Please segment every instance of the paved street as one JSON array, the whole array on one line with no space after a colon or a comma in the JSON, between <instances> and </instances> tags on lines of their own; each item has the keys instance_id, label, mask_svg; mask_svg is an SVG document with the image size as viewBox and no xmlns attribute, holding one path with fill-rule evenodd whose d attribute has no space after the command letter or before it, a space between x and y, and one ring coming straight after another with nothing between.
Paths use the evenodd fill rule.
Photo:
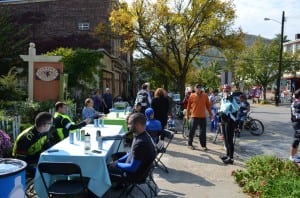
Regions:
<instances>
[{"instance_id":1,"label":"paved street","mask_svg":"<svg viewBox=\"0 0 300 198\"><path fill-rule=\"evenodd\" d=\"M176 134L166 153L161 160L166 164L169 169L169 174L156 167L154 171L154 179L158 185L160 190L158 197L171 198L213 198L217 197L228 198L244 198L251 197L241 191L243 190L234 182L234 178L231 176L232 172L238 169L244 169L244 164L245 160L252 156L264 154L275 155L281 158L288 158L289 154L289 147L293 139L293 131L291 126L289 105L283 105L279 107L272 105L255 105L251 104L252 117L261 120L265 127L265 133L261 136L254 136L247 132L242 132L240 139L236 145L235 160L233 165L224 165L218 156L225 154L222 141L219 141L215 144L211 142L216 133L207 133L209 151L201 151L199 146L198 137L194 137L194 144L197 150L191 150L187 148L187 139L183 138L181 133ZM104 197L118 197L118 192L108 191ZM135 198L144 197L136 188L132 194ZM178 121L177 126L179 132L181 128ZM149 189L145 186L141 187L146 191Z\"/></svg>"},{"instance_id":2,"label":"paved street","mask_svg":"<svg viewBox=\"0 0 300 198\"><path fill-rule=\"evenodd\" d=\"M235 161L234 165L224 165L218 157L225 152L221 141L216 144L212 144L212 137L216 134L208 133L208 145L209 150L206 152L200 151L199 147L198 138L194 137L194 144L198 146L196 150L192 151L187 148L187 140L183 138L181 134L177 134L169 148L167 153L163 158L163 162L169 167L170 171L168 174L159 169L155 170L154 178L160 188L160 192L158 197L196 197L213 197L233 197L237 198L244 197L248 197L234 181L231 172L237 169L244 169L244 160L254 155L266 154L275 155L282 158L288 158L290 145L292 140L293 131L291 126L289 105L277 107L270 105L252 105L252 117L256 118L262 121L265 127L265 133L261 136L254 136L247 132L242 133L240 139L239 143L236 148Z\"/></svg>"}]
</instances>

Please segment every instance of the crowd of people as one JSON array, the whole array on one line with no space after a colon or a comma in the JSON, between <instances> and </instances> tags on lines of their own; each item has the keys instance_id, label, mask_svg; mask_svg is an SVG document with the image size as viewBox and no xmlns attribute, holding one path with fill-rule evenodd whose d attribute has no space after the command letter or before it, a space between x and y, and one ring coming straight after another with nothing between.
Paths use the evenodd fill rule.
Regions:
<instances>
[{"instance_id":1,"label":"crowd of people","mask_svg":"<svg viewBox=\"0 0 300 198\"><path fill-rule=\"evenodd\" d=\"M112 181L118 181L126 179L124 176L129 177L135 177L153 161L155 157L155 144L164 139L164 129L172 127L175 128L175 124L172 113L170 100L168 97L167 91L162 88L157 88L152 96L150 89L150 83L144 83L137 94L134 105L133 110L127 118L128 130L127 137L131 137L130 144L131 148L129 153L123 153L115 160L108 165ZM63 102L59 101L55 104L55 112L53 116L49 113L45 112L41 112L36 116L34 125L19 134L14 145L13 152L13 157L22 158L30 164L37 164L40 153L67 137L76 130L92 122L96 118L104 113L106 109L112 108L112 95L108 87L102 96L98 89L93 97L86 98L82 112L82 121L77 123L74 122L67 113L67 104ZM251 109L249 104L242 95L239 107L235 98L230 95L231 90L229 85L225 85L222 89L223 97L220 101L220 107L218 115L216 106L218 91L214 90L211 94L205 92L199 83L192 89L188 90L182 104L186 118L190 123L190 129L187 144L190 149L194 150L193 140L197 129L200 128L199 139L200 145L203 151L207 151L206 131L207 119L206 114L211 122L210 131L215 131L218 126L222 127L224 134L224 142L226 149L226 154L220 157L225 164L232 164L234 151L233 136L237 119L242 121L245 114ZM295 142L292 151L296 149L299 143Z\"/></svg>"},{"instance_id":2,"label":"crowd of people","mask_svg":"<svg viewBox=\"0 0 300 198\"><path fill-rule=\"evenodd\" d=\"M35 125L25 130L18 136L14 145L13 152L13 156L21 156L30 162L37 162L39 154L48 147L62 140L77 129L82 127L89 123L92 123L94 119L103 114L105 108L112 109L112 95L108 87L103 95L96 89L94 96L85 100L85 105L82 111L82 122L74 123L67 113L67 104L59 101L55 105L55 111L53 118L48 114L45 111L37 115ZM200 144L203 150L207 150L206 141L206 112L208 112L211 122L211 131L216 130L217 123L227 121L231 119L233 114L228 115L227 109L228 105L225 99L221 103L221 113L225 107L224 113L220 116L220 120L216 121L216 115L217 109L215 105L216 102L217 90L213 91L209 97L203 90L199 83L194 89L188 90L182 103L186 118L190 121L190 132L188 142L188 147L194 150L193 141L196 129L200 126L200 133L199 138ZM152 96L150 89L150 83L144 83L137 94L133 110L134 113L140 113L146 116L146 131L150 131L153 133L157 133L165 128L175 128L175 123L170 106L172 106L168 97L167 91L162 88L157 88ZM227 157L232 158L232 143L230 140L233 133L224 133L225 143L228 153ZM233 127L231 121L224 125L225 131L232 131ZM225 87L222 92L226 93L227 89ZM45 115L48 115L47 120L43 119ZM249 110L246 105L245 110ZM155 143L159 140L154 139ZM158 136L156 134L151 136ZM231 100L226 100L231 102Z\"/></svg>"}]
</instances>

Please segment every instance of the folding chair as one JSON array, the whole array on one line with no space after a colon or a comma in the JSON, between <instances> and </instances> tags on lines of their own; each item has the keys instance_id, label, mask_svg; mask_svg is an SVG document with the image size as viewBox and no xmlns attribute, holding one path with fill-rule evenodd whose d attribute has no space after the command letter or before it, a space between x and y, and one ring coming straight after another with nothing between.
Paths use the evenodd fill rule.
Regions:
<instances>
[{"instance_id":1,"label":"folding chair","mask_svg":"<svg viewBox=\"0 0 300 198\"><path fill-rule=\"evenodd\" d=\"M40 173L43 183L47 191L48 197L59 196L66 196L64 195L73 196L80 195L84 193L86 189L86 184L85 184L82 176L81 169L77 164L66 162L43 162L39 164L38 165L38 169ZM78 180L68 180L68 178L64 179L60 179L55 181L51 184L47 186L44 175L46 173L52 175L58 175L71 176L78 175L80 179Z\"/></svg>"},{"instance_id":2,"label":"folding chair","mask_svg":"<svg viewBox=\"0 0 300 198\"><path fill-rule=\"evenodd\" d=\"M162 168L166 173L169 173L168 169L165 164L161 161L161 157L166 153L168 147L172 140L174 136L174 132L167 129L164 129L163 132L164 140L160 140L160 141L157 145L157 155L155 161L155 166L158 167Z\"/></svg>"},{"instance_id":3,"label":"folding chair","mask_svg":"<svg viewBox=\"0 0 300 198\"><path fill-rule=\"evenodd\" d=\"M148 198L148 197L146 193L140 185L145 184L147 185L150 190L150 196L151 198L153 193L156 197L158 192L157 190L158 188L156 183L153 178L154 163L151 163L147 169L145 170L144 174L140 179L136 180L126 180L125 183L126 186L120 194L119 197L120 198L124 196L127 197L130 195L134 188L138 189L144 196L144 197ZM151 181L154 185L154 189L151 185Z\"/></svg>"},{"instance_id":4,"label":"folding chair","mask_svg":"<svg viewBox=\"0 0 300 198\"><path fill-rule=\"evenodd\" d=\"M159 142L159 138L160 138L162 132L160 131L147 131L147 132L150 136L155 144L157 144Z\"/></svg>"}]
</instances>

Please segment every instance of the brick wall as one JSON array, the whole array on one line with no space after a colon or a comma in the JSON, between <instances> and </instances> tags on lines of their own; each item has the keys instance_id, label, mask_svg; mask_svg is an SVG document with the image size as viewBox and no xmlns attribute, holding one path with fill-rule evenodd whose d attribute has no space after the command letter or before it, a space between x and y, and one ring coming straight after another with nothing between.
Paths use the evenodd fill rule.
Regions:
<instances>
[{"instance_id":1,"label":"brick wall","mask_svg":"<svg viewBox=\"0 0 300 198\"><path fill-rule=\"evenodd\" d=\"M23 1L15 3L0 3L0 8L7 8L14 18L17 21L21 24L31 26L29 33L31 36L31 41L35 41L38 47L40 42L47 40L50 38L55 38L61 42L61 38L70 39L70 35L80 36L76 38L82 41L82 38L89 37L98 23L108 23L109 13L111 9L111 0L51 0L49 1ZM87 31L80 31L78 28L78 23L82 23L86 22L90 24L90 29ZM104 46L108 52L110 49L110 41L102 42L102 47ZM67 40L63 42L71 43L80 41L69 41Z\"/></svg>"}]
</instances>

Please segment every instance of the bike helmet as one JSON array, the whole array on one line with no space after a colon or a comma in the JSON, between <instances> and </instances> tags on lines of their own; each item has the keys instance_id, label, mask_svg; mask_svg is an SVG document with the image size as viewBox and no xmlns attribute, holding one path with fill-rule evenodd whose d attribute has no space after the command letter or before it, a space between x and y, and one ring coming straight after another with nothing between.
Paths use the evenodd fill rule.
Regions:
<instances>
[{"instance_id":1,"label":"bike helmet","mask_svg":"<svg viewBox=\"0 0 300 198\"><path fill-rule=\"evenodd\" d=\"M229 90L230 91L231 90L231 86L227 84L224 84L222 87L223 92L225 90Z\"/></svg>"}]
</instances>

